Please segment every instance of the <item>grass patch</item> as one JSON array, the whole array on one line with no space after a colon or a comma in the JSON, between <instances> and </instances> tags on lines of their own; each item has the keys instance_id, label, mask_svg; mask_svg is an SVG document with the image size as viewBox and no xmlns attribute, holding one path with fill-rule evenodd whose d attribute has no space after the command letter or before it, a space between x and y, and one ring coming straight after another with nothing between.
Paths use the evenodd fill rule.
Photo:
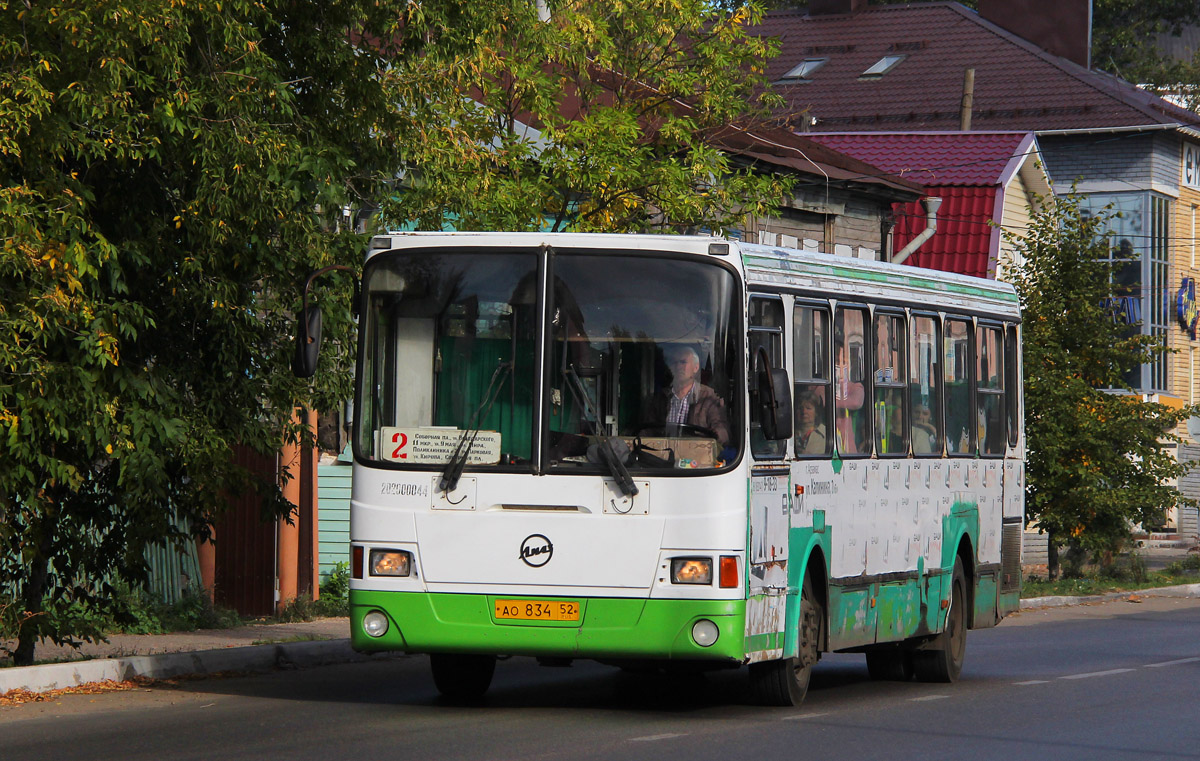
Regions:
<instances>
[{"instance_id":1,"label":"grass patch","mask_svg":"<svg viewBox=\"0 0 1200 761\"><path fill-rule=\"evenodd\" d=\"M302 596L289 602L271 621L285 623L304 622L327 617L345 617L349 615L349 565L345 562L339 562L326 578L325 583L321 585L319 599L314 601Z\"/></svg>"},{"instance_id":2,"label":"grass patch","mask_svg":"<svg viewBox=\"0 0 1200 761\"><path fill-rule=\"evenodd\" d=\"M1022 598L1030 598L1048 596L1086 596L1178 585L1200 583L1200 554L1189 555L1186 559L1173 562L1160 571L1147 571L1143 559L1134 553L1105 565L1089 565L1070 570L1069 577L1052 581L1036 576L1026 579L1022 586Z\"/></svg>"}]
</instances>

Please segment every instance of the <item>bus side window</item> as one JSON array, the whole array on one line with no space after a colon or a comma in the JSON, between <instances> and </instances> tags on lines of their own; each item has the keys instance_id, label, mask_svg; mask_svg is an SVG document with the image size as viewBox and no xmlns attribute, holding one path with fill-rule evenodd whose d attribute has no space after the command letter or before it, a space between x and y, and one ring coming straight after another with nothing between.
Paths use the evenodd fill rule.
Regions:
<instances>
[{"instance_id":1,"label":"bus side window","mask_svg":"<svg viewBox=\"0 0 1200 761\"><path fill-rule=\"evenodd\" d=\"M952 455L967 455L973 452L974 409L972 403L973 370L972 355L973 334L971 322L961 319L948 319L945 323L944 387L945 401L945 433L948 453Z\"/></svg>"},{"instance_id":2,"label":"bus side window","mask_svg":"<svg viewBox=\"0 0 1200 761\"><path fill-rule=\"evenodd\" d=\"M1005 411L1005 396L1003 362L1004 357L1002 334L1000 327L980 326L977 330L977 408L978 444L981 456L999 456L1004 454L1007 441Z\"/></svg>"},{"instance_id":3,"label":"bus side window","mask_svg":"<svg viewBox=\"0 0 1200 761\"><path fill-rule=\"evenodd\" d=\"M874 347L873 404L876 453L885 456L902 456L908 453L909 433L904 401L906 377L906 352L907 344L905 318L901 315L876 312L874 319Z\"/></svg>"},{"instance_id":4,"label":"bus side window","mask_svg":"<svg viewBox=\"0 0 1200 761\"><path fill-rule=\"evenodd\" d=\"M784 348L783 344L784 312L782 299L776 296L751 296L749 303L749 327L748 340L750 377L748 383L751 394L755 394L756 364L760 348L766 349L772 368L784 368ZM783 457L786 452L786 440L768 440L762 433L761 406L752 396L750 408L750 430L751 450L754 456L760 459L774 459Z\"/></svg>"},{"instance_id":5,"label":"bus side window","mask_svg":"<svg viewBox=\"0 0 1200 761\"><path fill-rule=\"evenodd\" d=\"M1020 381L1018 372L1019 346L1016 326L1008 325L1006 329L1006 362L1005 369L1007 391L1008 439L1009 446L1017 447L1021 426L1021 414L1019 401L1022 397Z\"/></svg>"},{"instance_id":6,"label":"bus side window","mask_svg":"<svg viewBox=\"0 0 1200 761\"><path fill-rule=\"evenodd\" d=\"M829 346L830 336L829 313L826 308L796 304L793 314L793 342L794 364L793 368L795 429L794 451L797 457L828 455L832 447L832 438L829 434L831 424Z\"/></svg>"},{"instance_id":7,"label":"bus side window","mask_svg":"<svg viewBox=\"0 0 1200 761\"><path fill-rule=\"evenodd\" d=\"M914 455L941 455L944 438L942 434L941 356L937 317L915 314L912 319L912 330L910 334L910 371L909 384L912 450Z\"/></svg>"},{"instance_id":8,"label":"bus side window","mask_svg":"<svg viewBox=\"0 0 1200 761\"><path fill-rule=\"evenodd\" d=\"M870 453L870 416L865 404L867 397L866 348L868 344L867 330L869 323L866 309L839 307L835 318L834 341L835 350L834 363L834 429L838 452L841 456L866 455Z\"/></svg>"}]
</instances>

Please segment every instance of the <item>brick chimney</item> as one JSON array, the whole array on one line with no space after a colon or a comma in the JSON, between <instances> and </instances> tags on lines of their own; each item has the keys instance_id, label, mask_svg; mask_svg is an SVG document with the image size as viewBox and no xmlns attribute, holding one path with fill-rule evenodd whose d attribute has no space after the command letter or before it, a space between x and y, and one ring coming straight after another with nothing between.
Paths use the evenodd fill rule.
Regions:
<instances>
[{"instance_id":1,"label":"brick chimney","mask_svg":"<svg viewBox=\"0 0 1200 761\"><path fill-rule=\"evenodd\" d=\"M1066 58L1086 68L1090 68L1091 29L1092 23L1092 0L979 0L979 13L982 18L1042 48L1051 54Z\"/></svg>"},{"instance_id":2,"label":"brick chimney","mask_svg":"<svg viewBox=\"0 0 1200 761\"><path fill-rule=\"evenodd\" d=\"M809 16L846 14L853 14L867 7L869 0L809 0L807 11Z\"/></svg>"}]
</instances>

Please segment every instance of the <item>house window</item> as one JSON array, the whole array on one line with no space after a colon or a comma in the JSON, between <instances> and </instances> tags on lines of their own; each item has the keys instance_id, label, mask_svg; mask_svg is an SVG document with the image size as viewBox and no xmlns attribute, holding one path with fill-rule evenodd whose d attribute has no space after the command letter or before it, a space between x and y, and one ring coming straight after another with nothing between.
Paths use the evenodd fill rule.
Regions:
<instances>
[{"instance_id":1,"label":"house window","mask_svg":"<svg viewBox=\"0 0 1200 761\"><path fill-rule=\"evenodd\" d=\"M860 79L865 78L871 79L876 78L880 78L891 70L908 56L900 54L898 55L886 55L866 70L860 75Z\"/></svg>"},{"instance_id":2,"label":"house window","mask_svg":"<svg viewBox=\"0 0 1200 761\"><path fill-rule=\"evenodd\" d=\"M1161 346L1166 346L1170 326L1171 292L1169 277L1169 264L1171 199L1150 193L1123 193L1091 194L1085 198L1085 212L1107 214L1106 227L1110 235L1110 260L1112 264L1112 287L1118 313L1129 325L1130 333L1150 336ZM1126 377L1126 383L1133 389L1144 393L1169 392L1170 367L1169 356L1164 352L1152 362L1133 368Z\"/></svg>"},{"instance_id":3,"label":"house window","mask_svg":"<svg viewBox=\"0 0 1200 761\"><path fill-rule=\"evenodd\" d=\"M799 64L791 69L782 76L781 80L807 80L811 79L812 75L821 68L828 62L829 58L807 58Z\"/></svg>"}]
</instances>

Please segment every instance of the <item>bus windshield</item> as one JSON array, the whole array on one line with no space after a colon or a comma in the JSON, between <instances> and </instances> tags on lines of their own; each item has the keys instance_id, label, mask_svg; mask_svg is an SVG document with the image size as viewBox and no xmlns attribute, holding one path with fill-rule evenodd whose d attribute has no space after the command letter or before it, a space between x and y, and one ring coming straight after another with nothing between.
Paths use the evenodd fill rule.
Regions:
<instances>
[{"instance_id":1,"label":"bus windshield","mask_svg":"<svg viewBox=\"0 0 1200 761\"><path fill-rule=\"evenodd\" d=\"M738 293L734 274L709 262L638 254L620 255L477 248L400 251L375 256L364 271L364 305L355 444L359 459L441 471L458 459L461 468L532 472L539 460L543 471L610 474L614 455L630 472L719 467L736 459L740 438ZM536 387L539 354L544 353L543 388ZM540 458L534 456L535 441L544 446Z\"/></svg>"}]
</instances>

